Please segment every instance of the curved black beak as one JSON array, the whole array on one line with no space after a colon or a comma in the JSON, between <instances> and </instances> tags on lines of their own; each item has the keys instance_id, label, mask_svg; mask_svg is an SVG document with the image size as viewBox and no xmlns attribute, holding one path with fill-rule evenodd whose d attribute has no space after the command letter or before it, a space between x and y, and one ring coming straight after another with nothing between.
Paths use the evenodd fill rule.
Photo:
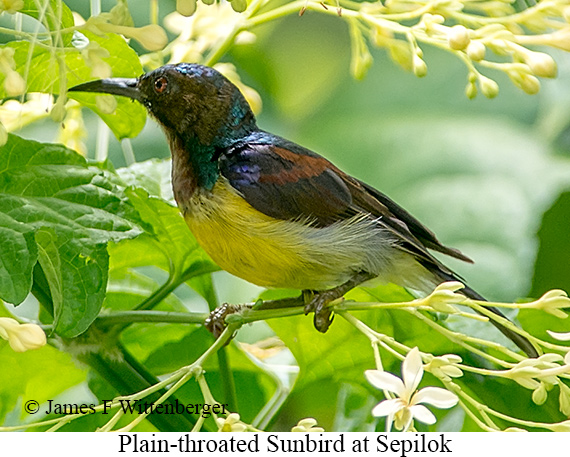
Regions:
<instances>
[{"instance_id":1,"label":"curved black beak","mask_svg":"<svg viewBox=\"0 0 570 457\"><path fill-rule=\"evenodd\" d=\"M138 87L138 79L134 78L111 78L109 79L104 79L92 81L75 86L69 89L70 92L90 92L101 93L124 96L140 102L141 100L141 93Z\"/></svg>"}]
</instances>

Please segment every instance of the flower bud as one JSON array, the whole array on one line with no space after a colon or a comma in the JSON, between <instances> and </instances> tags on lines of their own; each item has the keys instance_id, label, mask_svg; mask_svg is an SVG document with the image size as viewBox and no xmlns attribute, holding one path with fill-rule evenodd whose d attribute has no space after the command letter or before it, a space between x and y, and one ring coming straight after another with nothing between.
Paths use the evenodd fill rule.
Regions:
<instances>
[{"instance_id":1,"label":"flower bud","mask_svg":"<svg viewBox=\"0 0 570 457\"><path fill-rule=\"evenodd\" d=\"M4 87L8 96L16 96L20 95L24 93L26 89L26 84L22 76L16 71L11 71L7 73L4 82Z\"/></svg>"},{"instance_id":2,"label":"flower bud","mask_svg":"<svg viewBox=\"0 0 570 457\"><path fill-rule=\"evenodd\" d=\"M413 55L412 50L409 43L405 42L401 40L391 40L389 43L389 48L390 56L393 61L401 66L404 70L409 71L413 71Z\"/></svg>"},{"instance_id":3,"label":"flower bud","mask_svg":"<svg viewBox=\"0 0 570 457\"><path fill-rule=\"evenodd\" d=\"M192 16L195 12L197 7L197 3L196 0L177 0L176 5L176 11L180 14L184 16L188 17Z\"/></svg>"},{"instance_id":4,"label":"flower bud","mask_svg":"<svg viewBox=\"0 0 570 457\"><path fill-rule=\"evenodd\" d=\"M389 46L395 41L393 32L388 28L375 25L371 31L371 40L374 45L378 47L382 47Z\"/></svg>"},{"instance_id":5,"label":"flower bud","mask_svg":"<svg viewBox=\"0 0 570 457\"><path fill-rule=\"evenodd\" d=\"M533 391L532 398L533 401L536 405L540 405L544 404L547 399L547 392L544 383L540 383L539 387Z\"/></svg>"},{"instance_id":6,"label":"flower bud","mask_svg":"<svg viewBox=\"0 0 570 457\"><path fill-rule=\"evenodd\" d=\"M566 417L570 417L570 389L567 385L562 382L558 383L560 393L559 394L559 409Z\"/></svg>"},{"instance_id":7,"label":"flower bud","mask_svg":"<svg viewBox=\"0 0 570 457\"><path fill-rule=\"evenodd\" d=\"M466 52L469 58L474 61L480 61L485 58L486 48L484 44L480 41L471 41L467 47Z\"/></svg>"},{"instance_id":8,"label":"flower bud","mask_svg":"<svg viewBox=\"0 0 570 457\"><path fill-rule=\"evenodd\" d=\"M521 89L528 94L533 95L539 92L540 88L540 81L534 76L524 73L519 72L514 74L508 73L512 81ZM562 311L558 309L545 309L545 311L556 316L561 317L561 316L565 317L568 315Z\"/></svg>"},{"instance_id":9,"label":"flower bud","mask_svg":"<svg viewBox=\"0 0 570 457\"><path fill-rule=\"evenodd\" d=\"M247 45L252 44L256 42L257 38L255 34L249 31L241 31L236 37L234 41L235 45Z\"/></svg>"},{"instance_id":10,"label":"flower bud","mask_svg":"<svg viewBox=\"0 0 570 457\"><path fill-rule=\"evenodd\" d=\"M206 5L210 5L214 4L215 0L202 0L202 2Z\"/></svg>"},{"instance_id":11,"label":"flower bud","mask_svg":"<svg viewBox=\"0 0 570 457\"><path fill-rule=\"evenodd\" d=\"M466 87L465 92L466 96L470 99L474 99L477 95L477 88L475 83L473 82L469 82Z\"/></svg>"},{"instance_id":12,"label":"flower bud","mask_svg":"<svg viewBox=\"0 0 570 457\"><path fill-rule=\"evenodd\" d=\"M479 75L479 84L482 92L487 98L491 99L497 96L499 92L499 87L497 83L493 80L482 75Z\"/></svg>"},{"instance_id":13,"label":"flower bud","mask_svg":"<svg viewBox=\"0 0 570 457\"><path fill-rule=\"evenodd\" d=\"M8 340L10 347L16 352L24 352L28 350L37 349L45 345L46 343L46 336L41 327L35 324L20 324L13 318L0 317L0 337L4 339Z\"/></svg>"},{"instance_id":14,"label":"flower bud","mask_svg":"<svg viewBox=\"0 0 570 457\"><path fill-rule=\"evenodd\" d=\"M566 333L561 333L555 332L548 330L546 330L549 335L553 338L562 341L570 341L570 332Z\"/></svg>"},{"instance_id":15,"label":"flower bud","mask_svg":"<svg viewBox=\"0 0 570 457\"><path fill-rule=\"evenodd\" d=\"M351 70L352 74L355 79L360 80L364 79L373 62L373 58L367 49L365 52L358 53L357 55L353 57L351 64Z\"/></svg>"},{"instance_id":16,"label":"flower bud","mask_svg":"<svg viewBox=\"0 0 570 457\"><path fill-rule=\"evenodd\" d=\"M231 5L233 10L239 13L244 12L247 8L247 0L231 0Z\"/></svg>"},{"instance_id":17,"label":"flower bud","mask_svg":"<svg viewBox=\"0 0 570 457\"><path fill-rule=\"evenodd\" d=\"M563 356L559 354L553 353L546 353L542 355L537 359L546 364L552 364L552 367L557 366L555 362L559 362L563 361Z\"/></svg>"},{"instance_id":18,"label":"flower bud","mask_svg":"<svg viewBox=\"0 0 570 457\"><path fill-rule=\"evenodd\" d=\"M530 52L524 58L525 62L530 68L533 74L540 77L552 78L556 77L557 73L557 66L553 58L549 55L545 53L539 52Z\"/></svg>"},{"instance_id":19,"label":"flower bud","mask_svg":"<svg viewBox=\"0 0 570 457\"><path fill-rule=\"evenodd\" d=\"M58 123L63 121L65 117L66 113L66 106L65 108L66 97L60 95L56 103L54 104L50 113L50 116L53 121Z\"/></svg>"},{"instance_id":20,"label":"flower bud","mask_svg":"<svg viewBox=\"0 0 570 457\"><path fill-rule=\"evenodd\" d=\"M467 28L461 25L456 25L451 27L448 33L448 44L451 49L458 50L463 50L469 45L470 41L469 32Z\"/></svg>"},{"instance_id":21,"label":"flower bud","mask_svg":"<svg viewBox=\"0 0 570 457\"><path fill-rule=\"evenodd\" d=\"M418 77L423 77L427 75L427 66L425 62L422 58L417 55L415 55L414 54L412 64L413 62L413 68L414 74Z\"/></svg>"}]
</instances>

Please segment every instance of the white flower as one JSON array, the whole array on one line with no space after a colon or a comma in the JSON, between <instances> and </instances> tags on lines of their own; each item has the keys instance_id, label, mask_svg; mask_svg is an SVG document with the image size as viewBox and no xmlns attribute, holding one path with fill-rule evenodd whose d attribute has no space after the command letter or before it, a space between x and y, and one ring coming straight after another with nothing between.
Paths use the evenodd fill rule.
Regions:
<instances>
[{"instance_id":1,"label":"white flower","mask_svg":"<svg viewBox=\"0 0 570 457\"><path fill-rule=\"evenodd\" d=\"M225 419L221 418L217 418L216 422L218 426L218 432L243 432L247 430L247 425L240 421L240 415L237 413L230 413Z\"/></svg>"},{"instance_id":2,"label":"white flower","mask_svg":"<svg viewBox=\"0 0 570 457\"><path fill-rule=\"evenodd\" d=\"M11 348L17 352L24 352L28 350L40 348L46 344L46 335L39 325L29 323L23 324L18 323L15 319L4 317L0 317L0 337L8 341Z\"/></svg>"},{"instance_id":3,"label":"white flower","mask_svg":"<svg viewBox=\"0 0 570 457\"><path fill-rule=\"evenodd\" d=\"M436 422L436 417L422 403L430 404L438 408L451 408L457 404L458 400L456 395L444 389L433 387L427 387L415 392L423 376L423 369L421 357L417 347L409 352L402 364L402 373L403 381L392 374L377 370L367 370L365 374L369 382L377 388L394 393L398 398L385 400L381 402L373 409L372 414L378 417L388 416L388 426L394 421L395 427L399 430L408 430L414 419L427 424L432 424Z\"/></svg>"},{"instance_id":4,"label":"white flower","mask_svg":"<svg viewBox=\"0 0 570 457\"><path fill-rule=\"evenodd\" d=\"M290 430L293 432L324 432L324 429L321 427L317 427L317 421L313 418L306 418L301 420Z\"/></svg>"}]
</instances>

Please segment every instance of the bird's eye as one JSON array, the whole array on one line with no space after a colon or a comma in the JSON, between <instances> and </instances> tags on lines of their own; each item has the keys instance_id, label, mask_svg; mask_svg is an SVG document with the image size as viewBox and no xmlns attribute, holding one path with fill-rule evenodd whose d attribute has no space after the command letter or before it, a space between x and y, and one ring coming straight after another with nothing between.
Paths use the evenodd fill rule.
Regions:
<instances>
[{"instance_id":1,"label":"bird's eye","mask_svg":"<svg viewBox=\"0 0 570 457\"><path fill-rule=\"evenodd\" d=\"M164 77L159 77L159 78L155 80L154 85L155 90L158 94L162 93L166 90L168 83L166 78Z\"/></svg>"}]
</instances>

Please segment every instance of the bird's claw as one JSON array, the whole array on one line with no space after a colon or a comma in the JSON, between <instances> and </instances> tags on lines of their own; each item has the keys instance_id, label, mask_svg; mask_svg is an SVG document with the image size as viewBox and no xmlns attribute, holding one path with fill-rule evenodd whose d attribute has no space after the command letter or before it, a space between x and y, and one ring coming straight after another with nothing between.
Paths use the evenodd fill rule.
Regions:
<instances>
[{"instance_id":1,"label":"bird's claw","mask_svg":"<svg viewBox=\"0 0 570 457\"><path fill-rule=\"evenodd\" d=\"M304 311L306 316L309 312L314 312L314 326L319 332L324 333L328 330L334 319L333 311L328 307L334 300L338 299L338 295L329 291L328 291L318 293L312 297L305 306Z\"/></svg>"},{"instance_id":2,"label":"bird's claw","mask_svg":"<svg viewBox=\"0 0 570 457\"><path fill-rule=\"evenodd\" d=\"M216 339L221 335L227 326L225 320L227 316L236 312L240 309L240 305L234 305L225 303L213 310L208 317L204 322L204 326L211 332Z\"/></svg>"}]
</instances>

